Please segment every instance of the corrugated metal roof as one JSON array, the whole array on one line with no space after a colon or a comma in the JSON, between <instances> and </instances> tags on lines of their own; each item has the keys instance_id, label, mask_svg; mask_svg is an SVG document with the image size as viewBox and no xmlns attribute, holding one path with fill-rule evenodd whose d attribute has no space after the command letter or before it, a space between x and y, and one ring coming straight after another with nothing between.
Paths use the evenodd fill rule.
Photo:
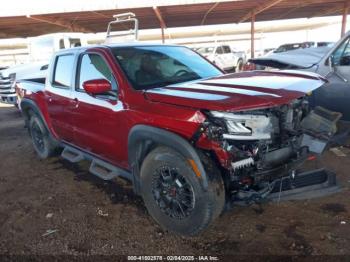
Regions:
<instances>
[{"instance_id":1,"label":"corrugated metal roof","mask_svg":"<svg viewBox=\"0 0 350 262\"><path fill-rule=\"evenodd\" d=\"M252 11L274 2L278 3L257 14L256 21L263 21L283 19L302 18L316 17L342 14L344 4L344 0L285 0L281 1L271 0L238 0L215 3L204 3L177 5L160 6L158 7L167 27L176 27L217 24L236 23ZM108 23L114 14L129 12L135 13L140 22L140 29L160 28L159 22L155 14L153 7L147 7L112 9L108 10L88 11L57 13L34 15L30 17L24 16L0 17L0 38L19 37L26 37L58 32L72 31L95 32L101 32L105 31Z\"/></svg>"}]
</instances>

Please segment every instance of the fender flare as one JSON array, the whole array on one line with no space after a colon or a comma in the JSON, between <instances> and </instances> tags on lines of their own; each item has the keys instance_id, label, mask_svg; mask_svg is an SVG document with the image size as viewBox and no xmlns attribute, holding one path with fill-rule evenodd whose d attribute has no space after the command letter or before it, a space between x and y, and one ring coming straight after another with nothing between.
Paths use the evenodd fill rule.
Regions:
<instances>
[{"instance_id":1,"label":"fender flare","mask_svg":"<svg viewBox=\"0 0 350 262\"><path fill-rule=\"evenodd\" d=\"M208 178L205 170L200 158L195 150L188 141L176 134L163 129L145 125L136 125L131 130L128 137L128 161L133 174L133 179L134 189L136 193L140 193L140 170L142 162L152 147L151 145L154 144L166 146L175 150L182 154L187 160L193 160L200 175L199 177L201 185L205 191L208 189Z\"/></svg>"},{"instance_id":2,"label":"fender flare","mask_svg":"<svg viewBox=\"0 0 350 262\"><path fill-rule=\"evenodd\" d=\"M32 100L27 98L23 98L21 101L20 105L21 107L21 111L26 123L26 126L28 126L29 116L26 112L29 108L31 110L40 117L45 127L52 138L54 138L54 136L52 134L51 130L48 125L45 118L41 112L37 104Z\"/></svg>"}]
</instances>

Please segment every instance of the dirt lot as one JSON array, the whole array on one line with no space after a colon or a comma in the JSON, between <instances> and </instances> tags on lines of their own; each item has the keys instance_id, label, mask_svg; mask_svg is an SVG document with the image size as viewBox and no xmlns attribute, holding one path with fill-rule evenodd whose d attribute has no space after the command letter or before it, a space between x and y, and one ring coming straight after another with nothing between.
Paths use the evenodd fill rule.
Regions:
<instances>
[{"instance_id":1,"label":"dirt lot","mask_svg":"<svg viewBox=\"0 0 350 262\"><path fill-rule=\"evenodd\" d=\"M16 108L0 105L0 254L119 254L130 255L185 254L189 255L250 254L281 255L350 254L350 153L345 157L339 157L328 151L323 158L312 165L318 166L325 165L331 170L335 171L343 188L342 192L316 200L285 202L244 208L238 207L224 214L202 235L192 238L182 238L161 230L148 215L141 199L133 194L131 186L122 180L106 183L87 173L87 164L73 165L59 158L42 161L36 157L19 112Z\"/></svg>"}]
</instances>

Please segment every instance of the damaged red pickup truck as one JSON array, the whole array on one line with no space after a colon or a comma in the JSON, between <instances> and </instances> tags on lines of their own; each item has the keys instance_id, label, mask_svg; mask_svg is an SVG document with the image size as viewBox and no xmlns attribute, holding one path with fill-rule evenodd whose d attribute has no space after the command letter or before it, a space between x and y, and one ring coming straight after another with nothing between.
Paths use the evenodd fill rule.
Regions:
<instances>
[{"instance_id":1,"label":"damaged red pickup truck","mask_svg":"<svg viewBox=\"0 0 350 262\"><path fill-rule=\"evenodd\" d=\"M195 235L205 229L223 210L225 206L260 202L267 199L290 197L301 192L335 191L336 185L334 175L324 170L299 173L297 168L310 157L310 151L320 153L336 130L333 122L326 117L333 113L321 108L310 111L306 94L324 84L324 79L317 75L308 73L259 71L225 75L222 71L198 54L185 47L165 45L125 44L70 49L59 52L52 58L47 79L33 79L20 82L16 85L22 96L20 105L36 151L40 158L47 158L62 150L62 157L74 163L86 159L91 160L90 172L106 180L122 177L132 181L135 193L141 195L151 216L164 228L183 235Z\"/></svg>"}]
</instances>

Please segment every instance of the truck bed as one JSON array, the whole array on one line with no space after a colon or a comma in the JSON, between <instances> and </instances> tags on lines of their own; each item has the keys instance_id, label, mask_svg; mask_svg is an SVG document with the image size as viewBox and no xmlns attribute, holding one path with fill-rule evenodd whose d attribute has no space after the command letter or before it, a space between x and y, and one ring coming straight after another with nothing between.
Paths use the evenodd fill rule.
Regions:
<instances>
[{"instance_id":1,"label":"truck bed","mask_svg":"<svg viewBox=\"0 0 350 262\"><path fill-rule=\"evenodd\" d=\"M25 95L29 97L30 97L30 93L31 94L42 91L45 89L45 84L46 78L34 78L32 79L28 79L17 81L16 84L15 88L17 97L17 104L19 109L21 110L21 106L20 105L21 101Z\"/></svg>"},{"instance_id":2,"label":"truck bed","mask_svg":"<svg viewBox=\"0 0 350 262\"><path fill-rule=\"evenodd\" d=\"M45 88L45 84L46 78L34 78L30 79L26 79L18 81L17 81L16 85L17 91L18 94L18 91L22 91L26 90L28 91L35 92L43 90Z\"/></svg>"}]
</instances>

